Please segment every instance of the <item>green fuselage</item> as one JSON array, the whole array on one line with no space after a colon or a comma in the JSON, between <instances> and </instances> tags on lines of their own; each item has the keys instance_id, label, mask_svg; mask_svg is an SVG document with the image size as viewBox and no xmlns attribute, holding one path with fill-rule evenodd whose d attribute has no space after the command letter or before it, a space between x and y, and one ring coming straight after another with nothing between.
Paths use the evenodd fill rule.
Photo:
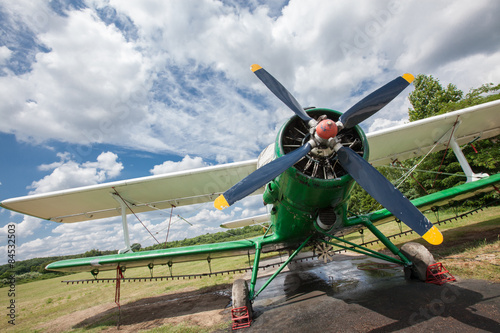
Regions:
<instances>
[{"instance_id":1,"label":"green fuselage","mask_svg":"<svg viewBox=\"0 0 500 333\"><path fill-rule=\"evenodd\" d=\"M315 232L314 222L318 217L320 210L328 211L335 216L335 222L331 226L330 230L337 230L345 227L347 208L347 202L354 184L354 181L350 175L346 174L328 179L307 175L293 166L287 170L267 185L263 198L265 203L272 205L271 214L271 221L273 226L274 240L286 242L303 239ZM283 156L285 151L283 143L294 117L282 127L277 137L275 147L275 154L276 158ZM337 120L341 113L333 110L325 109L312 109L307 112L312 115L325 114L329 119ZM356 126L355 130L362 143L364 159L368 159L369 150L366 138L360 127Z\"/></svg>"}]
</instances>

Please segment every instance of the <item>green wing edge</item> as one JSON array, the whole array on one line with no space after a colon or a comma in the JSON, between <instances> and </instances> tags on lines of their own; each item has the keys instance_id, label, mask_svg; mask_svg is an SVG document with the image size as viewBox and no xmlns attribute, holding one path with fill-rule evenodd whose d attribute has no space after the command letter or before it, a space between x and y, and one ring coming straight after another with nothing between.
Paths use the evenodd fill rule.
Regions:
<instances>
[{"instance_id":1,"label":"green wing edge","mask_svg":"<svg viewBox=\"0 0 500 333\"><path fill-rule=\"evenodd\" d=\"M500 183L500 174L496 174L477 181L466 183L444 190L411 200L412 204L422 211L428 210L433 207L437 207L445 205L453 201L460 201L474 196L481 193L489 192L495 190L495 185ZM361 216L348 218L348 225L355 225L361 223L361 219L369 219L372 223L376 223L378 224L392 220L394 216L386 209L381 209Z\"/></svg>"},{"instance_id":2,"label":"green wing edge","mask_svg":"<svg viewBox=\"0 0 500 333\"><path fill-rule=\"evenodd\" d=\"M45 267L47 270L69 272L75 272L90 271L97 268L99 271L114 270L119 265L127 268L140 267L145 267L151 264L156 265L163 265L191 261L203 260L242 255L255 252L255 242L252 240L239 240L239 241L199 245L184 247L134 252L120 254L81 258L64 260L51 263Z\"/></svg>"}]
</instances>

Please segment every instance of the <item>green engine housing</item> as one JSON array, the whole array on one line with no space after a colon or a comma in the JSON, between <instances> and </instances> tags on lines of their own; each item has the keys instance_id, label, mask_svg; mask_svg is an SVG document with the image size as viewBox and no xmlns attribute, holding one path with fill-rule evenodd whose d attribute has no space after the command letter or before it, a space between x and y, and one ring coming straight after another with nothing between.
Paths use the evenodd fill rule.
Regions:
<instances>
[{"instance_id":1,"label":"green engine housing","mask_svg":"<svg viewBox=\"0 0 500 333\"><path fill-rule=\"evenodd\" d=\"M334 230L341 227L346 219L347 205L347 200L354 184L352 177L345 172L338 162L335 153L330 151L328 147L320 147L313 150L300 161L269 183L266 187L263 197L265 203L273 205L271 211L271 220L274 226L275 237L279 239L302 239L314 231L313 222L319 219L325 229ZM278 158L296 149L308 141L311 135L307 126L299 117L294 116L282 126L277 137L274 149L275 158ZM342 130L337 136L343 144L349 146L367 160L369 155L369 150L365 134L358 125L353 128ZM329 119L337 121L342 113L334 110L319 108L315 108L306 111L310 116L316 119L325 116Z\"/></svg>"}]
</instances>

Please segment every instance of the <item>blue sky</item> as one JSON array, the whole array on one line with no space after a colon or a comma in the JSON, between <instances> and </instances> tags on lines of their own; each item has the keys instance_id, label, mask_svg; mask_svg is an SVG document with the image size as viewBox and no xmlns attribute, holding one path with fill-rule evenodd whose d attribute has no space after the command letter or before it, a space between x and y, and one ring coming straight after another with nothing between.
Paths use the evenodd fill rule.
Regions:
<instances>
[{"instance_id":1,"label":"blue sky","mask_svg":"<svg viewBox=\"0 0 500 333\"><path fill-rule=\"evenodd\" d=\"M443 84L454 83L465 92L484 83L500 81L499 3L495 1L414 2L394 1L219 1L213 0L145 1L84 0L78 1L0 0L0 144L2 156L0 163L0 200L18 196L178 170L256 158L261 150L274 140L277 130L292 113L269 93L249 69L251 64L259 63L280 80L304 106L320 106L344 111L368 93L405 72L430 74L440 79ZM17 223L18 259L83 252L92 248L117 249L123 246L119 219L60 225L0 210L0 244L5 248L7 223ZM173 213L191 221L194 226L178 221L172 227L171 240L217 231L219 222L265 212L258 198L250 198L226 213L215 212L211 205L180 208ZM407 119L409 89L361 126L368 132L404 123ZM162 239L170 211L143 215L144 222ZM138 222L130 218L132 241L151 246L154 242Z\"/></svg>"}]
</instances>

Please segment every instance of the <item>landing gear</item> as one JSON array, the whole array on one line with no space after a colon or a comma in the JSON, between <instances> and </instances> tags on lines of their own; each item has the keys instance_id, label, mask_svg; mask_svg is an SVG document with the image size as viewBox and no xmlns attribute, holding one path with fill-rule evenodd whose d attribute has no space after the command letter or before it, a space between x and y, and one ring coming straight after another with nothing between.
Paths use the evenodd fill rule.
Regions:
<instances>
[{"instance_id":1,"label":"landing gear","mask_svg":"<svg viewBox=\"0 0 500 333\"><path fill-rule=\"evenodd\" d=\"M232 303L233 309L242 307L246 306L248 310L249 318L252 318L253 311L252 306L250 299L248 286L247 282L243 279L238 279L233 283L232 292Z\"/></svg>"},{"instance_id":2,"label":"landing gear","mask_svg":"<svg viewBox=\"0 0 500 333\"><path fill-rule=\"evenodd\" d=\"M405 279L409 280L412 279L418 279L422 281L426 281L427 277L427 268L431 265L435 264L436 262L432 254L423 245L414 242L410 242L403 245L400 250L414 265L405 267L404 266Z\"/></svg>"}]
</instances>

